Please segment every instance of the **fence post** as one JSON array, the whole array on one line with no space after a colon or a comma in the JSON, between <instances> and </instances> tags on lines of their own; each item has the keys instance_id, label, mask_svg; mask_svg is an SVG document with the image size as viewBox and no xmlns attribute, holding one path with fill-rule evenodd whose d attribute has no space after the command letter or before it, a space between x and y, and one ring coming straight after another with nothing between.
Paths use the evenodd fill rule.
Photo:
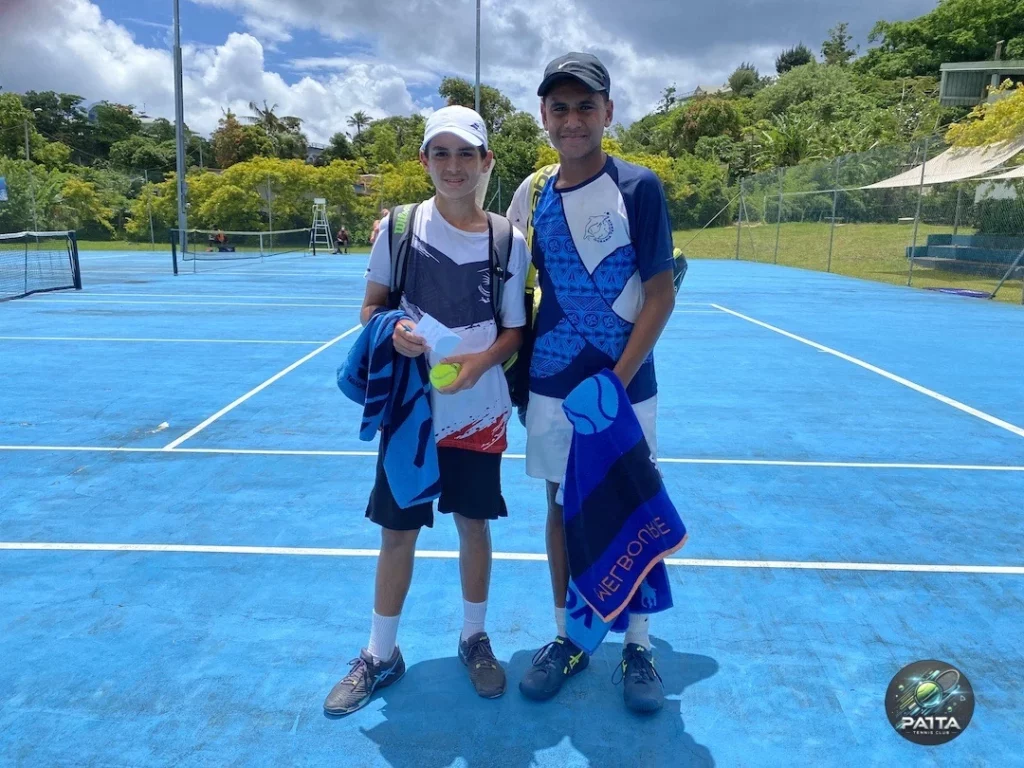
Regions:
<instances>
[{"instance_id":1,"label":"fence post","mask_svg":"<svg viewBox=\"0 0 1024 768\"><path fill-rule=\"evenodd\" d=\"M783 186L785 171L784 167L779 167L779 192L777 216L777 228L773 264L778 264L778 259L781 228L781 221L783 206Z\"/></svg>"},{"instance_id":2,"label":"fence post","mask_svg":"<svg viewBox=\"0 0 1024 768\"><path fill-rule=\"evenodd\" d=\"M742 220L745 202L744 204L743 182L741 179L740 184L740 191L737 218L737 230L736 251L735 260L739 260L741 245Z\"/></svg>"},{"instance_id":3,"label":"fence post","mask_svg":"<svg viewBox=\"0 0 1024 768\"><path fill-rule=\"evenodd\" d=\"M147 187L145 192L147 196L147 205L149 222L151 237L151 250L155 250L155 238L151 204L151 191L147 189L149 184L148 175L148 169L144 169L145 183Z\"/></svg>"},{"instance_id":4,"label":"fence post","mask_svg":"<svg viewBox=\"0 0 1024 768\"><path fill-rule=\"evenodd\" d=\"M831 219L830 234L830 241L827 262L827 272L831 273L831 266L834 244L834 236L835 232L837 208L839 189L839 170L841 162L841 158L837 158L836 162Z\"/></svg>"},{"instance_id":5,"label":"fence post","mask_svg":"<svg viewBox=\"0 0 1024 768\"><path fill-rule=\"evenodd\" d=\"M914 259L916 256L916 245L917 241L921 215L926 168L930 137L926 137L922 159L919 192L916 211L911 252L909 261L907 287L912 286L913 267Z\"/></svg>"},{"instance_id":6,"label":"fence post","mask_svg":"<svg viewBox=\"0 0 1024 768\"><path fill-rule=\"evenodd\" d=\"M270 233L273 233L273 218L272 197L271 178L268 173L267 180L267 192L268 214L268 229ZM261 234L260 240L261 254L261 260L262 262L263 242L263 238ZM271 249L273 246L273 236L270 234L269 243Z\"/></svg>"},{"instance_id":7,"label":"fence post","mask_svg":"<svg viewBox=\"0 0 1024 768\"><path fill-rule=\"evenodd\" d=\"M958 190L953 232L954 236L958 234L959 222L960 222L962 198L963 189L962 185L958 185Z\"/></svg>"}]
</instances>

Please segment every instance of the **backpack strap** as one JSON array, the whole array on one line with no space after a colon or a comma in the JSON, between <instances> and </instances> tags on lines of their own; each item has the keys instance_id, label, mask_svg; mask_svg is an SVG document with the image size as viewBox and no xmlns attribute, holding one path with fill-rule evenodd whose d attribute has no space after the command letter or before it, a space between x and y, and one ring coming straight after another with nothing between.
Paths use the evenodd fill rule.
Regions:
<instances>
[{"instance_id":1,"label":"backpack strap","mask_svg":"<svg viewBox=\"0 0 1024 768\"><path fill-rule=\"evenodd\" d=\"M526 228L527 251L532 255L534 236L534 228L533 224L534 214L541 195L549 179L557 173L560 167L557 163L543 167L535 172L530 185L529 202L529 211ZM528 299L533 300L537 276L537 271L532 262L529 267L526 282L526 291Z\"/></svg>"},{"instance_id":2,"label":"backpack strap","mask_svg":"<svg viewBox=\"0 0 1024 768\"><path fill-rule=\"evenodd\" d=\"M491 246L490 264L491 270L491 303L495 318L500 323L500 316L504 289L508 276L508 266L513 245L513 237L512 224L508 218L491 212L487 212L491 234L490 240Z\"/></svg>"},{"instance_id":3,"label":"backpack strap","mask_svg":"<svg viewBox=\"0 0 1024 768\"><path fill-rule=\"evenodd\" d=\"M408 255L414 230L415 218L419 204L395 206L389 217L388 234L391 267L390 290L388 298L388 306L391 310L399 308L404 288L408 262Z\"/></svg>"}]
</instances>

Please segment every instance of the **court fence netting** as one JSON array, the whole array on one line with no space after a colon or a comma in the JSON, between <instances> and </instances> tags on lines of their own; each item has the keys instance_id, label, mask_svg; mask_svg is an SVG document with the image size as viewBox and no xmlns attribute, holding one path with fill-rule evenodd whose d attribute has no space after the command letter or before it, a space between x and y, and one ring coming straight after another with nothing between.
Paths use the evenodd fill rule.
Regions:
<instances>
[{"instance_id":1,"label":"court fence netting","mask_svg":"<svg viewBox=\"0 0 1024 768\"><path fill-rule=\"evenodd\" d=\"M0 301L20 298L37 293L61 290L80 290L82 286L81 274L76 236L74 231L37 232L27 231L14 233L0 233Z\"/></svg>"},{"instance_id":2,"label":"court fence netting","mask_svg":"<svg viewBox=\"0 0 1024 768\"><path fill-rule=\"evenodd\" d=\"M808 269L898 285L1020 304L1024 303L1024 165L1008 165L1010 158L1024 159L1024 138L976 148L957 148L934 136L905 145L884 146L837 158L772 169L741 179L729 204L699 230L676 233L686 257L734 259Z\"/></svg>"}]
</instances>

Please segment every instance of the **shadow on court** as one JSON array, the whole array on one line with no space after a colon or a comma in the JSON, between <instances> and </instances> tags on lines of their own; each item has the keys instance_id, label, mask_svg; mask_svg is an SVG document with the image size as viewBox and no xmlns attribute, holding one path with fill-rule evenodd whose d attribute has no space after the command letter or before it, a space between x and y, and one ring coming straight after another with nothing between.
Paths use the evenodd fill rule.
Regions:
<instances>
[{"instance_id":1,"label":"shadow on court","mask_svg":"<svg viewBox=\"0 0 1024 768\"><path fill-rule=\"evenodd\" d=\"M657 666L664 680L667 699L663 710L652 716L637 716L624 708L621 686L610 682L621 653L621 643L611 640L600 647L587 670L568 682L556 698L543 704L526 700L519 692L517 683L531 662L534 651L517 651L507 665L508 689L502 698L490 702L475 695L464 667L455 656L412 664L401 682L379 694L384 703L379 713L386 720L362 732L379 746L382 760L394 768L443 768L461 757L469 768L589 765L593 768L631 766L715 766L710 751L685 730L685 714L677 697L687 688L718 673L718 663L710 657L676 652L664 641L652 638Z\"/></svg>"}]
</instances>

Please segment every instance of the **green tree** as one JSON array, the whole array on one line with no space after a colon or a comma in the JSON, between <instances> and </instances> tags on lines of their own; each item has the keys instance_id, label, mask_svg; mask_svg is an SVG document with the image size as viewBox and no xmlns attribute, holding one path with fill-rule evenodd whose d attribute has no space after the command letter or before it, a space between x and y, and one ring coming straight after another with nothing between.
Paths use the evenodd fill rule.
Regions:
<instances>
[{"instance_id":1,"label":"green tree","mask_svg":"<svg viewBox=\"0 0 1024 768\"><path fill-rule=\"evenodd\" d=\"M110 151L110 161L123 170L142 169L155 169L166 170L173 166L175 162L176 149L173 142L158 142L144 134L137 134L114 144Z\"/></svg>"},{"instance_id":2,"label":"green tree","mask_svg":"<svg viewBox=\"0 0 1024 768\"><path fill-rule=\"evenodd\" d=\"M368 114L361 110L356 112L348 118L348 125L356 129L357 135L361 134L362 130L370 125L372 121Z\"/></svg>"},{"instance_id":3,"label":"green tree","mask_svg":"<svg viewBox=\"0 0 1024 768\"><path fill-rule=\"evenodd\" d=\"M868 39L877 44L857 63L860 68L888 78L925 75L938 76L941 63L949 62L990 60L994 55L996 46L1001 39L1007 41L1006 55L1011 56L1008 45L1024 35L1024 0L940 0L934 10L917 18L904 21L878 21Z\"/></svg>"},{"instance_id":4,"label":"green tree","mask_svg":"<svg viewBox=\"0 0 1024 768\"><path fill-rule=\"evenodd\" d=\"M661 125L662 133L668 133L678 139L679 145L675 147L667 143L663 145L669 156L678 156L682 151L693 153L699 140L703 137L723 136L738 137L741 125L738 112L730 101L714 97L701 97L690 101L672 113L671 119Z\"/></svg>"},{"instance_id":5,"label":"green tree","mask_svg":"<svg viewBox=\"0 0 1024 768\"><path fill-rule=\"evenodd\" d=\"M425 127L425 120L421 114L409 116L392 116L375 121L362 138L373 144L377 143L383 133L390 134L383 140L390 148L391 133L394 137L395 147L395 158L401 161L418 159ZM373 158L373 154L371 150L368 157ZM384 162L393 162L385 159Z\"/></svg>"},{"instance_id":6,"label":"green tree","mask_svg":"<svg viewBox=\"0 0 1024 768\"><path fill-rule=\"evenodd\" d=\"M70 165L72 154L71 148L59 141L46 143L32 154L32 160L37 162L48 168L65 170Z\"/></svg>"},{"instance_id":7,"label":"green tree","mask_svg":"<svg viewBox=\"0 0 1024 768\"><path fill-rule=\"evenodd\" d=\"M481 84L480 93L480 114L486 125L489 136L501 130L503 121L515 113L515 107L509 99L497 89L491 86ZM454 77L444 77L439 88L439 95L446 100L447 105L459 105L471 108L475 107L475 92L474 85L465 79Z\"/></svg>"},{"instance_id":8,"label":"green tree","mask_svg":"<svg viewBox=\"0 0 1024 768\"><path fill-rule=\"evenodd\" d=\"M795 68L813 62L815 59L813 53L802 42L797 46L783 51L776 60L776 71L780 76Z\"/></svg>"},{"instance_id":9,"label":"green tree","mask_svg":"<svg viewBox=\"0 0 1024 768\"><path fill-rule=\"evenodd\" d=\"M1024 135L1024 83L1014 86L1008 79L994 92L998 98L992 102L984 102L975 107L965 120L950 127L946 134L947 141L957 147L974 147L1014 139Z\"/></svg>"},{"instance_id":10,"label":"green tree","mask_svg":"<svg viewBox=\"0 0 1024 768\"><path fill-rule=\"evenodd\" d=\"M95 143L102 158L107 158L113 145L140 133L142 126L142 121L135 113L131 106L102 101L93 107L90 113L96 123L93 133Z\"/></svg>"},{"instance_id":11,"label":"green tree","mask_svg":"<svg viewBox=\"0 0 1024 768\"><path fill-rule=\"evenodd\" d=\"M144 123L141 132L141 134L150 138L158 143L176 141L176 131L174 123L164 118L157 118L157 119Z\"/></svg>"},{"instance_id":12,"label":"green tree","mask_svg":"<svg viewBox=\"0 0 1024 768\"><path fill-rule=\"evenodd\" d=\"M87 224L98 225L112 235L116 231L110 219L114 216L114 210L105 204L94 183L75 177L68 177L62 184L59 204L55 206L50 221L61 229L80 230Z\"/></svg>"},{"instance_id":13,"label":"green tree","mask_svg":"<svg viewBox=\"0 0 1024 768\"><path fill-rule=\"evenodd\" d=\"M273 154L274 149L273 144L262 125L241 125L234 114L229 109L220 120L217 128L212 137L212 148L216 167L223 169L258 156L268 156Z\"/></svg>"},{"instance_id":14,"label":"green tree","mask_svg":"<svg viewBox=\"0 0 1024 768\"><path fill-rule=\"evenodd\" d=\"M79 148L85 152L97 152L93 137L93 127L81 105L84 99L79 95L49 91L41 92L27 91L21 98L26 108L33 112L37 129L47 140L63 142L66 146ZM73 156L78 163L89 164L93 159L88 155L76 150Z\"/></svg>"},{"instance_id":15,"label":"green tree","mask_svg":"<svg viewBox=\"0 0 1024 768\"><path fill-rule=\"evenodd\" d=\"M677 91L675 84L664 89L661 100L656 108L656 112L660 114L667 114L676 104L678 100L676 95Z\"/></svg>"},{"instance_id":16,"label":"green tree","mask_svg":"<svg viewBox=\"0 0 1024 768\"><path fill-rule=\"evenodd\" d=\"M355 159L355 154L348 136L342 132L336 132L330 139L327 149L321 154L320 158L323 164L327 164L334 160L351 160Z\"/></svg>"},{"instance_id":17,"label":"green tree","mask_svg":"<svg viewBox=\"0 0 1024 768\"><path fill-rule=\"evenodd\" d=\"M520 110L504 120L500 131L492 138L490 145L495 157L495 167L491 175L490 185L487 197L488 202L496 194L500 180L502 205L507 208L507 204L518 185L532 172L538 148L543 142L543 132L532 116Z\"/></svg>"},{"instance_id":18,"label":"green tree","mask_svg":"<svg viewBox=\"0 0 1024 768\"><path fill-rule=\"evenodd\" d=\"M18 157L25 159L25 126L28 125L29 131L30 152L41 149L46 140L35 130L35 114L24 106L18 95L11 93L0 93L0 154L13 158Z\"/></svg>"},{"instance_id":19,"label":"green tree","mask_svg":"<svg viewBox=\"0 0 1024 768\"><path fill-rule=\"evenodd\" d=\"M386 164L381 167L377 186L375 191L379 194L379 199L384 207L391 208L399 204L423 201L433 195L433 187L429 176L418 161L406 161L396 164Z\"/></svg>"},{"instance_id":20,"label":"green tree","mask_svg":"<svg viewBox=\"0 0 1024 768\"><path fill-rule=\"evenodd\" d=\"M294 116L278 116L275 111L278 105L269 106L264 99L262 108L254 101L248 102L252 114L244 118L252 126L261 127L270 140L273 147L274 156L284 159L298 159L305 158L308 150L308 142L301 130L301 119Z\"/></svg>"},{"instance_id":21,"label":"green tree","mask_svg":"<svg viewBox=\"0 0 1024 768\"><path fill-rule=\"evenodd\" d=\"M853 37L847 33L848 23L842 22L829 30L829 37L823 42L821 51L826 64L831 65L846 66L856 55L856 51L848 47Z\"/></svg>"},{"instance_id":22,"label":"green tree","mask_svg":"<svg viewBox=\"0 0 1024 768\"><path fill-rule=\"evenodd\" d=\"M733 94L737 96L748 96L752 95L756 92L761 81L761 79L756 67L752 64L744 62L730 76L728 82Z\"/></svg>"},{"instance_id":23,"label":"green tree","mask_svg":"<svg viewBox=\"0 0 1024 768\"><path fill-rule=\"evenodd\" d=\"M398 160L398 148L397 133L391 125L375 125L373 142L371 147L370 154L373 164L378 169L387 164L395 164Z\"/></svg>"}]
</instances>

